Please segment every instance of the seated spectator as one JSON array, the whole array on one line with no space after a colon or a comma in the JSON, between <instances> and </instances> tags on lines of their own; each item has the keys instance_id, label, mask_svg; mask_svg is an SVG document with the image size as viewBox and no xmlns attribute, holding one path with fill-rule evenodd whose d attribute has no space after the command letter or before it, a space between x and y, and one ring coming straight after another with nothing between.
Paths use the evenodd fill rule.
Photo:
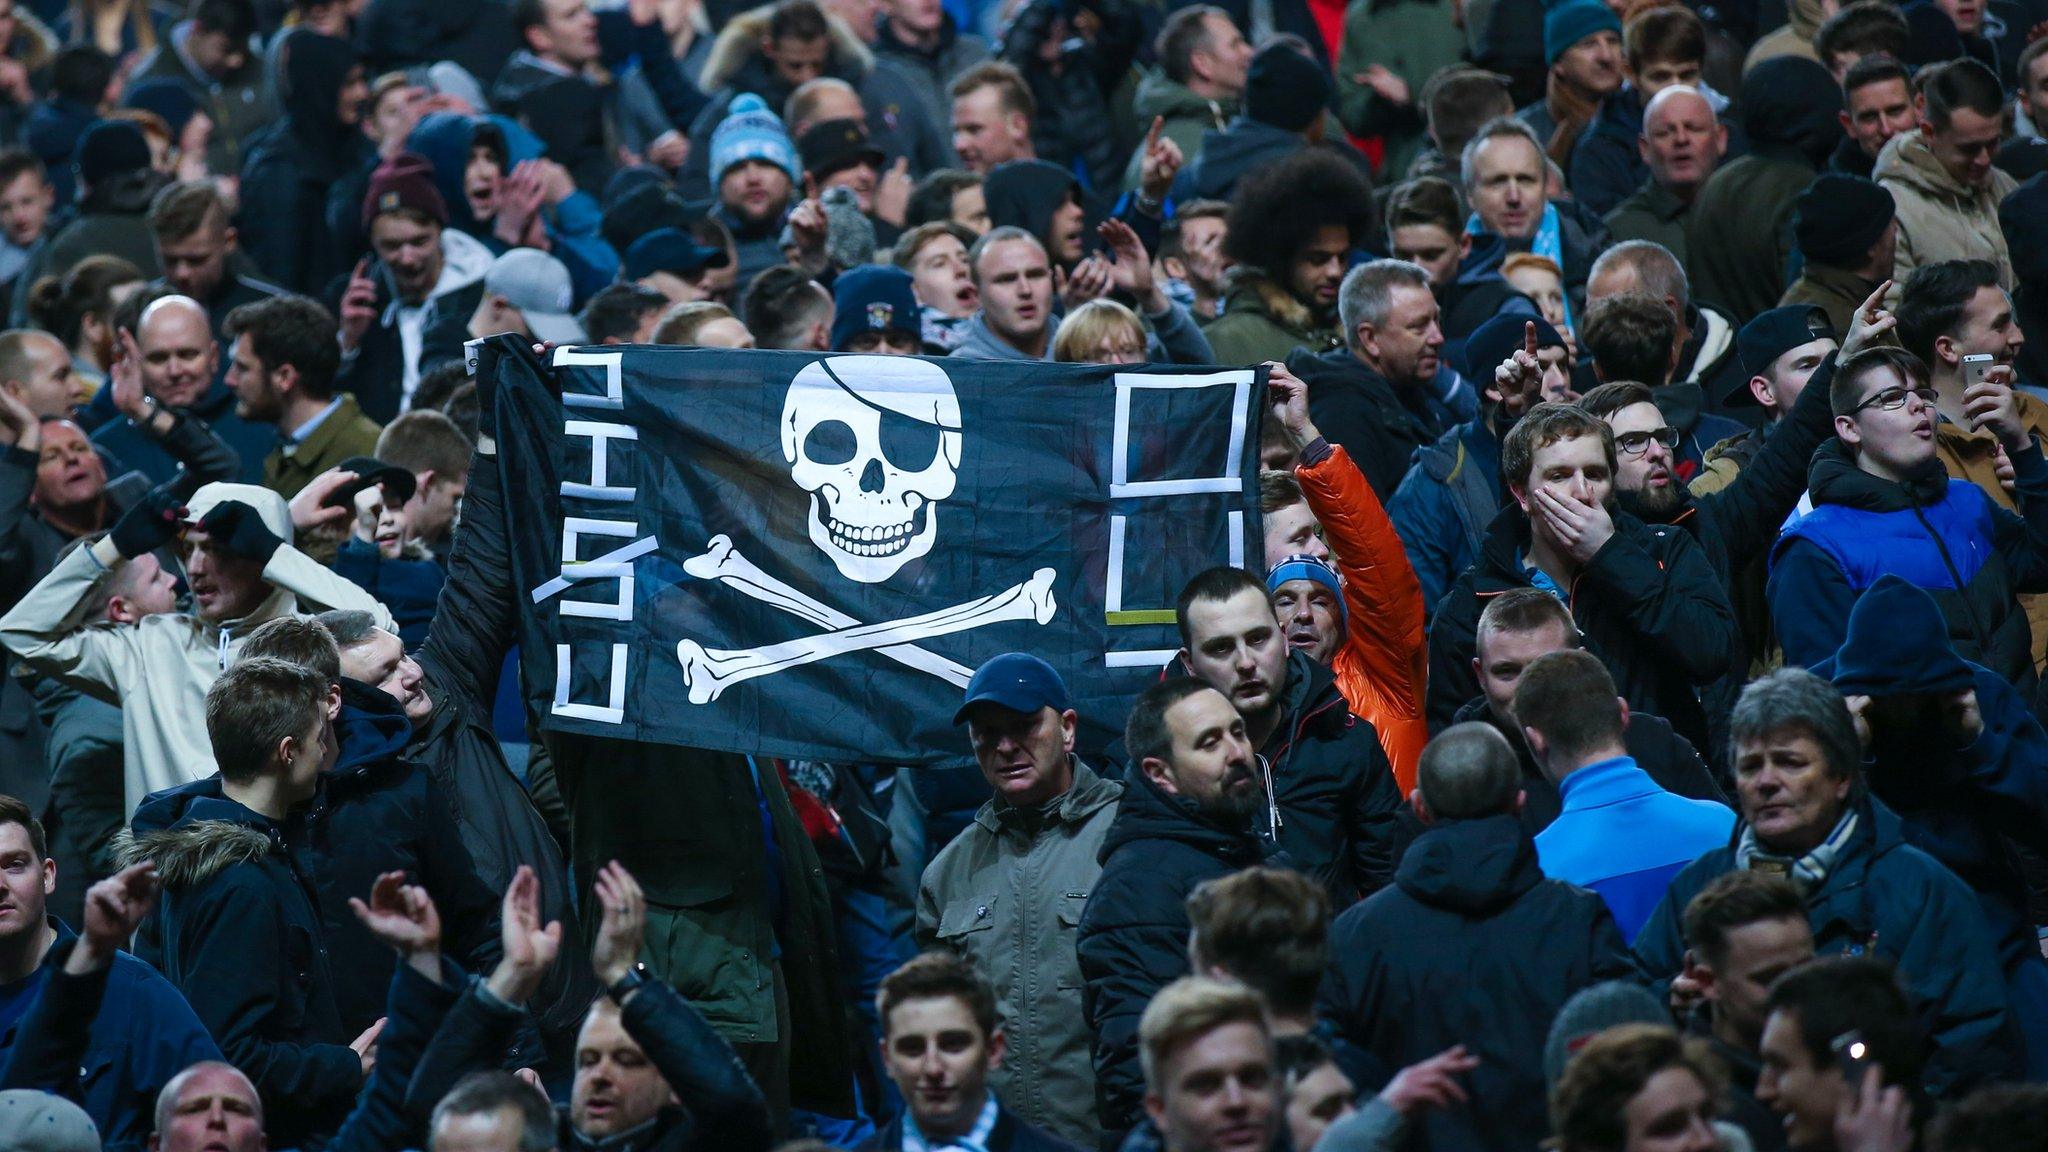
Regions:
<instances>
[{"instance_id":1,"label":"seated spectator","mask_svg":"<svg viewBox=\"0 0 2048 1152\"><path fill-rule=\"evenodd\" d=\"M241 253L229 203L211 182L194 181L167 186L155 196L146 219L153 235L164 276L146 286L153 289L166 289L199 302L206 308L217 338L232 340L225 326L229 313L241 305L254 303L281 294L283 289L237 270L248 265Z\"/></svg>"},{"instance_id":2,"label":"seated spectator","mask_svg":"<svg viewBox=\"0 0 2048 1152\"><path fill-rule=\"evenodd\" d=\"M1842 113L1845 136L1828 162L1827 171L1871 180L1877 159L1892 138L1913 131L1917 123L1910 72L1891 55L1873 54L1860 59L1841 76L1845 107Z\"/></svg>"},{"instance_id":3,"label":"seated spectator","mask_svg":"<svg viewBox=\"0 0 2048 1152\"><path fill-rule=\"evenodd\" d=\"M1714 105L1702 91L1676 82L1660 90L1643 108L1637 147L1641 154L1641 176L1628 195L1618 200L1603 219L1616 242L1640 240L1655 242L1672 253L1682 265L1687 259L1686 234L1699 191L1729 151L1728 129L1717 120ZM1686 9L1668 7L1654 11L1687 13Z\"/></svg>"},{"instance_id":4,"label":"seated spectator","mask_svg":"<svg viewBox=\"0 0 2048 1152\"><path fill-rule=\"evenodd\" d=\"M0 643L28 667L122 706L127 811L152 792L199 779L216 769L199 702L251 628L274 617L297 614L302 604L365 610L388 622L388 614L364 592L329 572L287 541L296 531L282 496L254 486L214 483L198 490L181 516L177 494L160 489L128 510L107 536L67 556L0 620ZM118 579L126 565L180 537L180 551L193 592L193 608L111 628L84 626L77 610Z\"/></svg>"},{"instance_id":5,"label":"seated spectator","mask_svg":"<svg viewBox=\"0 0 2048 1152\"><path fill-rule=\"evenodd\" d=\"M1442 724L1480 689L1469 659L1482 599L1516 587L1538 587L1561 597L1570 588L1569 605L1589 648L1607 663L1631 708L1663 716L1696 747L1707 745L1706 720L1697 691L1729 671L1736 627L1726 593L1708 557L1683 529L1648 525L1625 511L1612 510L1617 467L1613 433L1605 423L1576 407L1542 403L1516 424L1503 445L1503 479L1514 502L1491 523L1482 553L1435 611L1427 709L1434 724Z\"/></svg>"},{"instance_id":6,"label":"seated spectator","mask_svg":"<svg viewBox=\"0 0 2048 1152\"><path fill-rule=\"evenodd\" d=\"M1588 283L1588 306L1613 296L1637 292L1662 300L1677 325L1670 368L1658 394L1660 407L1668 406L1674 424L1695 429L1687 410L1706 412L1715 430L1694 436L1706 448L1726 436L1725 421L1715 415L1723 405L1723 399L1743 377L1736 351L1736 336L1742 324L1714 303L1697 298L1681 261L1671 252L1649 241L1625 241L1602 254ZM1658 379L1617 373L1603 377L1655 385ZM1593 358L1581 339L1581 360ZM1637 358L1648 359L1652 354L1646 350Z\"/></svg>"},{"instance_id":7,"label":"seated spectator","mask_svg":"<svg viewBox=\"0 0 2048 1152\"><path fill-rule=\"evenodd\" d=\"M1735 815L1722 803L1684 798L1663 790L1628 754L1623 736L1631 718L1625 703L1615 695L1613 681L1597 659L1582 651L1570 650L1541 656L1521 671L1514 693L1512 713L1532 755L1562 797L1559 817L1533 838L1544 875L1596 891L1606 903L1624 937L1632 939L1679 870L1706 851L1726 843Z\"/></svg>"},{"instance_id":8,"label":"seated spectator","mask_svg":"<svg viewBox=\"0 0 2048 1152\"><path fill-rule=\"evenodd\" d=\"M124 362L110 367L111 386L100 390L81 419L101 410L107 417L93 433L93 443L102 452L160 485L172 481L188 458L174 454L172 436L178 423L200 421L235 453L238 462L229 472L232 479L252 483L261 478L263 457L275 443L274 429L241 416L236 393L217 377L220 351L202 306L183 296L164 296L151 300L138 294L123 315L137 317L118 334ZM128 372L139 368L139 387L127 386ZM158 414L165 411L173 422L169 426Z\"/></svg>"},{"instance_id":9,"label":"seated spectator","mask_svg":"<svg viewBox=\"0 0 2048 1152\"><path fill-rule=\"evenodd\" d=\"M1392 832L1401 796L1375 727L1351 713L1331 671L1288 645L1266 585L1240 568L1218 567L1196 574L1179 593L1176 606L1182 644L1178 663L1229 700L1241 716L1249 746L1283 766L1269 777L1263 818L1254 825L1287 854L1289 864L1325 883L1335 900L1346 903L1385 884L1393 868ZM1401 677L1389 674L1390 690L1398 691Z\"/></svg>"},{"instance_id":10,"label":"seated spectator","mask_svg":"<svg viewBox=\"0 0 2048 1152\"><path fill-rule=\"evenodd\" d=\"M892 249L893 264L912 274L913 290L920 307L920 335L923 350L932 355L946 355L963 340L967 321L974 315L979 299L967 253L976 240L976 233L949 221L935 221L915 226L901 235Z\"/></svg>"},{"instance_id":11,"label":"seated spectator","mask_svg":"<svg viewBox=\"0 0 2048 1152\"><path fill-rule=\"evenodd\" d=\"M240 245L269 281L294 292L320 293L346 269L347 254L327 213L330 191L373 161L374 149L360 128L369 95L357 50L346 40L314 33L299 33L290 38L279 65L283 118L250 146L240 165L242 210L238 232Z\"/></svg>"},{"instance_id":12,"label":"seated spectator","mask_svg":"<svg viewBox=\"0 0 2048 1152\"><path fill-rule=\"evenodd\" d=\"M2031 690L2034 675L2026 614L2015 599L2018 591L2048 591L2048 469L2020 417L2009 385L1998 381L1999 368L1984 385L1973 423L1995 434L2014 470L2021 515L1996 506L1979 485L1950 481L1936 457L1937 397L1918 358L1898 349L1876 347L1838 367L1829 392L1838 436L1818 450L1808 476L1813 511L1790 524L1773 549L1767 594L1787 662L1810 666L1839 650L1854 603L1882 574L1895 573L1936 595L1958 653ZM1973 558L1968 572L1951 570L1957 556Z\"/></svg>"},{"instance_id":13,"label":"seated spectator","mask_svg":"<svg viewBox=\"0 0 2048 1152\"><path fill-rule=\"evenodd\" d=\"M1572 148L1566 168L1573 194L1593 211L1605 217L1651 178L1658 139L1650 129L1650 108L1666 88L1687 88L1700 103L1672 113L1672 119L1683 120L1683 130L1665 124L1665 144L1687 153L1690 148L1667 138L1681 130L1707 143L1719 137L1712 159L1717 162L1726 145L1726 131L1715 118L1728 105L1725 97L1700 88L1707 51L1707 31L1700 18L1681 5L1647 9L1628 20L1622 31L1622 85L1600 102L1599 108ZM1692 178L1702 181L1714 165L1710 162Z\"/></svg>"},{"instance_id":14,"label":"seated spectator","mask_svg":"<svg viewBox=\"0 0 2048 1152\"><path fill-rule=\"evenodd\" d=\"M1447 430L1437 442L1419 449L1387 507L1421 587L1424 608L1431 613L1457 576L1470 566L1483 546L1487 527L1500 511L1502 487L1499 479L1501 440L1522 413L1542 399L1576 400L1570 389L1571 355L1567 339L1545 320L1508 315L1487 322L1466 342L1465 372L1482 391L1479 417ZM1499 375L1502 362L1516 362L1524 356L1530 370Z\"/></svg>"},{"instance_id":15,"label":"seated spectator","mask_svg":"<svg viewBox=\"0 0 2048 1152\"><path fill-rule=\"evenodd\" d=\"M1287 369L1306 384L1310 410L1332 444L1345 448L1381 499L1390 499L1415 450L1436 441L1453 419L1435 397L1445 336L1438 322L1440 311L1427 270L1405 261L1386 260L1360 265L1344 276L1339 293L1339 316L1345 332L1345 347L1318 356L1299 349L1287 356Z\"/></svg>"},{"instance_id":16,"label":"seated spectator","mask_svg":"<svg viewBox=\"0 0 2048 1152\"><path fill-rule=\"evenodd\" d=\"M276 112L264 62L250 48L258 20L251 0L209 0L190 9L190 18L167 29L166 40L140 61L128 78L129 90L153 80L168 79L180 84L201 104L214 127L206 154L206 165L215 172L232 173L240 171L247 142L275 118Z\"/></svg>"},{"instance_id":17,"label":"seated spectator","mask_svg":"<svg viewBox=\"0 0 2048 1152\"><path fill-rule=\"evenodd\" d=\"M1826 165L1844 132L1838 122L1842 106L1842 91L1825 69L1807 57L1777 55L1745 69L1738 104L1749 153L1722 164L1698 191L1687 236L1688 269L1696 296L1725 308L1738 325L1776 304L1783 295L1793 235L1791 223L1798 195Z\"/></svg>"},{"instance_id":18,"label":"seated spectator","mask_svg":"<svg viewBox=\"0 0 2048 1152\"><path fill-rule=\"evenodd\" d=\"M1223 246L1224 255L1238 265L1229 276L1221 315L1203 329L1220 363L1239 364L1285 359L1298 348L1314 356L1346 345L1338 313L1338 299L1350 252L1365 243L1375 229L1368 185L1352 166L1335 157L1310 149L1251 175L1232 199Z\"/></svg>"},{"instance_id":19,"label":"seated spectator","mask_svg":"<svg viewBox=\"0 0 2048 1152\"><path fill-rule=\"evenodd\" d=\"M360 213L374 253L328 291L340 323L342 363L336 387L355 396L370 420L387 422L407 408L422 374L444 361L460 359L469 321L484 293L484 277L494 259L488 247L447 225L447 210L425 161L406 152L378 166Z\"/></svg>"},{"instance_id":20,"label":"seated spectator","mask_svg":"<svg viewBox=\"0 0 2048 1152\"><path fill-rule=\"evenodd\" d=\"M1897 225L1894 200L1885 187L1856 176L1827 171L1815 179L1796 200L1794 223L1797 246L1804 259L1803 274L1786 289L1779 306L1804 304L1823 307L1835 332L1848 332L1853 325L1855 313L1867 297L1894 277Z\"/></svg>"},{"instance_id":21,"label":"seated spectator","mask_svg":"<svg viewBox=\"0 0 2048 1152\"><path fill-rule=\"evenodd\" d=\"M757 346L751 332L726 306L710 301L671 305L663 314L653 336L654 344L750 349Z\"/></svg>"},{"instance_id":22,"label":"seated spectator","mask_svg":"<svg viewBox=\"0 0 2048 1152\"><path fill-rule=\"evenodd\" d=\"M333 390L340 359L335 321L327 310L308 296L274 296L235 308L224 321L223 334L233 341L226 383L236 394L236 415L248 421L276 426L280 443L263 461L264 484L288 499L346 458L365 455L374 450L381 429L364 414L352 395Z\"/></svg>"},{"instance_id":23,"label":"seated spectator","mask_svg":"<svg viewBox=\"0 0 2048 1152\"><path fill-rule=\"evenodd\" d=\"M1506 118L1484 125L1466 145L1462 161L1463 187L1475 218L1467 223L1472 247L1461 268L1467 272L1500 269L1510 255L1527 251L1549 259L1562 271L1566 321L1584 303L1587 280L1596 257L1608 245L1608 237L1597 216L1546 196L1547 178L1545 152L1536 133L1520 119Z\"/></svg>"},{"instance_id":24,"label":"seated spectator","mask_svg":"<svg viewBox=\"0 0 2048 1152\"><path fill-rule=\"evenodd\" d=\"M1703 1043L1682 1038L1668 1026L1632 1023L1601 1031L1573 1054L1552 1094L1549 1118L1559 1152L1636 1152L1683 1139L1685 1147L1719 1149L1725 1146L1715 1126L1727 1077Z\"/></svg>"},{"instance_id":25,"label":"seated spectator","mask_svg":"<svg viewBox=\"0 0 2048 1152\"><path fill-rule=\"evenodd\" d=\"M2017 181L1991 163L2002 131L2005 95L1994 72L1972 59L1941 63L1918 78L1919 127L1894 137L1879 155L1872 176L1892 194L1897 206L1896 279L1904 280L1921 265L1960 259L1990 260L1996 267L1999 288L2013 288L2008 248L1997 221L1997 205L2017 187Z\"/></svg>"},{"instance_id":26,"label":"seated spectator","mask_svg":"<svg viewBox=\"0 0 2048 1152\"><path fill-rule=\"evenodd\" d=\"M444 560L452 550L459 512L468 487L473 443L451 420L437 412L415 410L395 419L379 436L372 455L383 462L410 472L414 481L411 498L404 502L403 509L411 538L420 541L435 558Z\"/></svg>"},{"instance_id":27,"label":"seated spectator","mask_svg":"<svg viewBox=\"0 0 2048 1152\"><path fill-rule=\"evenodd\" d=\"M1682 1013L1685 1030L1703 1037L1730 1074L1729 1118L1746 1132L1758 1149L1783 1148L1785 1129L1780 1119L1755 1098L1762 1066L1759 1048L1767 1018L1766 997L1778 977L1813 960L1814 940L1800 888L1789 879L1762 871L1735 871L1711 880L1687 905L1682 923L1688 947L1683 974L1673 980L1673 1004L1681 1001L1680 987L1697 1000Z\"/></svg>"},{"instance_id":28,"label":"seated spectator","mask_svg":"<svg viewBox=\"0 0 2048 1152\"><path fill-rule=\"evenodd\" d=\"M1827 1152L1851 1152L1860 1145L1842 1140L1845 1134L1889 1130L1896 1148L1913 1129L1913 1117L1930 1111L1922 1087L1924 1029L1890 965L1875 956L1855 956L1816 961L1782 977L1772 985L1767 1003L1770 1015L1762 1040L1763 1072L1758 1083L1758 1098L1782 1118L1785 1136L1792 1147ZM1848 1053L1863 1070L1860 1083L1852 1083L1840 1048L1843 1036L1854 1036L1863 1050Z\"/></svg>"},{"instance_id":29,"label":"seated spectator","mask_svg":"<svg viewBox=\"0 0 2048 1152\"><path fill-rule=\"evenodd\" d=\"M2004 1076L2012 1065L2006 996L1993 938L1969 889L1931 857L1905 843L1898 817L1865 794L1858 766L1863 758L1852 719L1839 694L1822 679L1801 669L1784 668L1748 685L1731 715L1731 742L1742 819L1730 844L1707 853L1680 872L1634 944L1647 972L1664 979L1677 974L1685 964L1680 914L1712 880L1733 871L1761 868L1791 877L1801 888L1819 954L1870 953L1897 963L1918 1017L1928 1022L1930 1043L1927 1086L1937 1096L1965 1090L1983 1078ZM1757 1096L1768 1106L1772 1042L1765 1036L1766 1073Z\"/></svg>"},{"instance_id":30,"label":"seated spectator","mask_svg":"<svg viewBox=\"0 0 2048 1152\"><path fill-rule=\"evenodd\" d=\"M206 694L205 721L215 761L224 766L219 795L192 802L168 827L139 830L124 861L152 863L165 880L160 912L165 976L186 996L231 1063L248 1069L266 1104L268 1135L286 1146L338 1128L370 1070L379 1027L375 1023L352 1040L342 1027L335 999L335 978L318 909L275 830L292 809L316 796L325 759L329 684L317 672L271 658L255 658L229 666Z\"/></svg>"},{"instance_id":31,"label":"seated spectator","mask_svg":"<svg viewBox=\"0 0 2048 1152\"><path fill-rule=\"evenodd\" d=\"M1851 701L1865 742L1864 774L1871 791L1900 817L1910 839L1955 873L1976 893L1997 943L2013 1013L2032 1076L2048 1059L2039 1046L2048 1029L2048 978L2028 913L2027 883L2018 862L1999 842L2002 838L2038 852L2048 820L2039 798L2048 767L2037 749L2048 750L2048 740L2021 693L1999 675L1955 655L1940 608L1927 593L1889 574L1878 579L1852 611L1842 650L1813 667Z\"/></svg>"},{"instance_id":32,"label":"seated spectator","mask_svg":"<svg viewBox=\"0 0 2048 1152\"><path fill-rule=\"evenodd\" d=\"M1230 699L1194 678L1174 677L1149 688L1135 704L1126 725L1125 746L1133 771L1102 849L1103 872L1090 892L1079 924L1077 951L1085 988L1083 1007L1093 1036L1097 1113L1107 1138L1127 1131L1139 1121L1141 1098L1158 1092L1156 1059L1140 1052L1154 1047L1141 1039L1141 1012L1149 1016L1160 1001L1154 996L1189 971L1187 897L1201 883L1258 862L1272 851L1253 820L1263 801L1254 748ZM1154 1115L1170 1142L1174 1136L1167 1123Z\"/></svg>"},{"instance_id":33,"label":"seated spectator","mask_svg":"<svg viewBox=\"0 0 2048 1152\"><path fill-rule=\"evenodd\" d=\"M909 1138L940 1146L982 1131L992 1152L1063 1152L1077 1147L1022 1119L989 1086L990 1077L1010 1052L1007 1035L997 1021L996 995L986 978L967 962L949 953L927 953L906 963L882 981L876 1000L881 1021L884 1068L907 1104L904 1113L861 1145L877 1152L898 1152ZM1019 1040L1028 1047L1035 1038Z\"/></svg>"},{"instance_id":34,"label":"seated spectator","mask_svg":"<svg viewBox=\"0 0 2048 1152\"><path fill-rule=\"evenodd\" d=\"M1433 1146L1524 1150L1545 1127L1543 1073L1533 1060L1558 1008L1578 989L1601 980L1636 977L1636 965L1599 896L1540 874L1532 845L1516 814L1519 771L1507 742L1485 725L1467 724L1444 731L1424 750L1419 773L1419 805L1430 825L1403 856L1393 884L1340 914L1331 930L1331 963L1319 1004L1340 1038L1363 1049L1389 1067L1401 1067L1461 1044L1490 1074L1468 1080L1466 1106L1423 1116L1420 1129ZM1457 969L1468 993L1445 997L1428 992L1442 972ZM1540 937L1547 945L1534 951L1516 944Z\"/></svg>"},{"instance_id":35,"label":"seated spectator","mask_svg":"<svg viewBox=\"0 0 2048 1152\"><path fill-rule=\"evenodd\" d=\"M651 343L654 329L664 310L673 302L665 294L637 283L621 283L609 286L592 296L577 319L591 342L606 345Z\"/></svg>"},{"instance_id":36,"label":"seated spectator","mask_svg":"<svg viewBox=\"0 0 2048 1152\"><path fill-rule=\"evenodd\" d=\"M1296 481L1293 517L1279 522L1296 524L1295 532L1265 549L1276 560L1266 579L1276 616L1285 628L1288 647L1304 652L1312 663L1330 668L1351 712L1373 724L1401 794L1413 789L1415 763L1428 736L1423 713L1426 666L1422 645L1427 608L1394 528L1363 474L1313 423L1304 385L1280 366L1268 370L1273 419L1300 461L1286 478ZM1269 540L1275 523L1268 513Z\"/></svg>"},{"instance_id":37,"label":"seated spectator","mask_svg":"<svg viewBox=\"0 0 2048 1152\"><path fill-rule=\"evenodd\" d=\"M1195 1152L1220 1148L1265 1149L1274 1146L1284 1117L1274 1072L1274 1041L1263 1003L1257 993L1236 982L1191 975L1166 986L1146 1005L1136 1040L1142 1045L1146 1116L1156 1129L1163 1152Z\"/></svg>"},{"instance_id":38,"label":"seated spectator","mask_svg":"<svg viewBox=\"0 0 2048 1152\"><path fill-rule=\"evenodd\" d=\"M148 864L133 866L84 901L83 937L45 911L59 881L54 860L47 855L43 828L19 799L0 795L0 860L8 861L6 889L13 913L0 936L0 975L7 1026L0 1039L0 1089L37 1088L79 1101L107 1141L140 1146L153 1126L144 1104L190 1064L219 1059L220 1051L182 995L155 970L123 949L134 921L108 907L145 909L154 897L156 881ZM71 1043L54 1055L25 1039L65 1018L75 1022ZM102 1011L79 1010L86 996Z\"/></svg>"},{"instance_id":39,"label":"seated spectator","mask_svg":"<svg viewBox=\"0 0 2048 1152\"><path fill-rule=\"evenodd\" d=\"M1238 114L1245 95L1254 49L1227 12L1215 5L1197 4L1174 11L1162 22L1152 48L1159 67L1143 76L1133 97L1132 112L1141 124L1163 121L1159 138L1173 143L1184 158L1195 156L1206 131L1223 131ZM1126 167L1122 186L1126 192L1139 190L1144 149L1138 149Z\"/></svg>"}]
</instances>

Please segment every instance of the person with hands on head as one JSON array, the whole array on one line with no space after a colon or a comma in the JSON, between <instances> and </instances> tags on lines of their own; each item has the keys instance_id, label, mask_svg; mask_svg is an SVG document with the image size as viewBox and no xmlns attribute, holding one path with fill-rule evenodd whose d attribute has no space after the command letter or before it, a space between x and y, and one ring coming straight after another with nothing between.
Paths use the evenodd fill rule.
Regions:
<instances>
[{"instance_id":1,"label":"person with hands on head","mask_svg":"<svg viewBox=\"0 0 2048 1152\"><path fill-rule=\"evenodd\" d=\"M185 503L174 489L161 488L126 512L108 535L66 557L0 619L0 644L30 668L121 707L125 748L124 776L127 811L152 792L205 777L216 768L199 704L248 631L270 619L316 608L356 608L389 625L389 612L374 599L294 547L293 511L276 492L248 485L213 483L201 488ZM127 564L176 541L193 594L191 610L150 616L127 626L91 627L79 622L78 609L116 581ZM330 509L345 521L350 509Z\"/></svg>"},{"instance_id":2,"label":"person with hands on head","mask_svg":"<svg viewBox=\"0 0 2048 1152\"><path fill-rule=\"evenodd\" d=\"M1613 505L1618 452L1612 427L1577 406L1543 402L1530 410L1504 438L1502 475L1513 501L1490 523L1481 553L1436 609L1432 630L1427 709L1432 726L1444 724L1481 690L1472 662L1477 622L1486 601L1513 587L1538 587L1565 601L1589 651L1605 661L1631 711L1659 714L1697 747L1708 747L1707 718L1697 691L1728 672L1736 646L1734 613L1714 566L1690 533L1679 527L1652 525Z\"/></svg>"},{"instance_id":3,"label":"person with hands on head","mask_svg":"<svg viewBox=\"0 0 2048 1152\"><path fill-rule=\"evenodd\" d=\"M1307 386L1281 363L1267 363L1270 412L1299 456L1292 473L1328 548L1339 582L1333 589L1316 569L1293 562L1295 558L1268 556L1268 586L1291 647L1330 668L1351 711L1374 726L1402 795L1413 789L1417 762L1428 736L1424 711L1427 668L1423 642L1428 609L1401 541L1381 502L1343 447L1327 441L1311 417Z\"/></svg>"}]
</instances>

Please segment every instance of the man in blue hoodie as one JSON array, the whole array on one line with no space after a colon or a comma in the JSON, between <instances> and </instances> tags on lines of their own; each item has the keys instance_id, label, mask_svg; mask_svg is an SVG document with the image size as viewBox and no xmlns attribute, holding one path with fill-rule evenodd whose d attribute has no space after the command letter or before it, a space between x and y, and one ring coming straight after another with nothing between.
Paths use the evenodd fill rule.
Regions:
<instances>
[{"instance_id":1,"label":"man in blue hoodie","mask_svg":"<svg viewBox=\"0 0 2048 1152\"><path fill-rule=\"evenodd\" d=\"M1989 669L1962 659L1951 645L1940 609L1931 596L1896 575L1885 575L1864 594L1850 614L1846 640L1836 656L1813 667L1843 693L1865 743L1864 774L1874 795L1899 814L1907 840L1953 870L1974 891L1995 937L2030 1080L2048 1078L2048 974L2029 915L2026 877L2007 841L2048 853L2048 735L2014 686Z\"/></svg>"},{"instance_id":2,"label":"man in blue hoodie","mask_svg":"<svg viewBox=\"0 0 2048 1152\"><path fill-rule=\"evenodd\" d=\"M1534 837L1538 862L1546 876L1593 890L1604 899L1624 937L1632 940L1679 870L1700 855L1726 842L1736 818L1724 804L1678 796L1663 789L1629 756L1623 736L1631 716L1603 665L1593 655L1575 648L1539 657L1522 672L1513 697L1513 714L1535 759L1559 790L1563 807L1556 820Z\"/></svg>"}]
</instances>

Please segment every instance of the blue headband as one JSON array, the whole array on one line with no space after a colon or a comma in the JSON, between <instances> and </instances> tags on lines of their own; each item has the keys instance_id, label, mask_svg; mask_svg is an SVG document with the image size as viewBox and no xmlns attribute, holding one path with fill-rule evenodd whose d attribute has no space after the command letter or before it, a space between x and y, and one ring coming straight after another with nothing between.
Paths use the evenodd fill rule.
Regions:
<instances>
[{"instance_id":1,"label":"blue headband","mask_svg":"<svg viewBox=\"0 0 2048 1152\"><path fill-rule=\"evenodd\" d=\"M1294 555L1284 558L1270 569L1267 581L1268 594L1276 592L1285 584L1293 580L1306 579L1321 584L1334 595L1340 610L1340 619L1348 619L1348 609L1343 598L1339 574L1328 563L1309 555Z\"/></svg>"}]
</instances>

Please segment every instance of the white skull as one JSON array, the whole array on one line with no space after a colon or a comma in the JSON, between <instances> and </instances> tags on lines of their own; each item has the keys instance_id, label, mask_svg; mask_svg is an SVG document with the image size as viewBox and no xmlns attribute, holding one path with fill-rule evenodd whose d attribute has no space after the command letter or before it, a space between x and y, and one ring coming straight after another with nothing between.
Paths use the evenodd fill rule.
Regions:
<instances>
[{"instance_id":1,"label":"white skull","mask_svg":"<svg viewBox=\"0 0 2048 1152\"><path fill-rule=\"evenodd\" d=\"M933 506L953 494L962 446L960 411L954 389L943 370L928 361L896 356L839 356L805 365L791 381L780 420L782 447L795 484L813 496L808 521L810 539L849 580L873 584L890 578L905 564L930 552L938 528Z\"/></svg>"}]
</instances>

